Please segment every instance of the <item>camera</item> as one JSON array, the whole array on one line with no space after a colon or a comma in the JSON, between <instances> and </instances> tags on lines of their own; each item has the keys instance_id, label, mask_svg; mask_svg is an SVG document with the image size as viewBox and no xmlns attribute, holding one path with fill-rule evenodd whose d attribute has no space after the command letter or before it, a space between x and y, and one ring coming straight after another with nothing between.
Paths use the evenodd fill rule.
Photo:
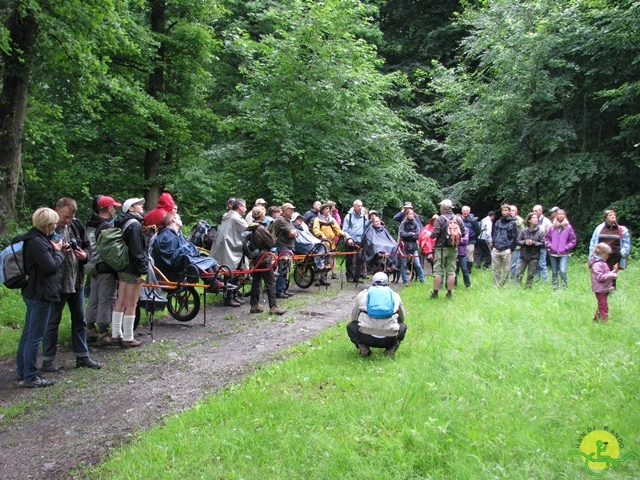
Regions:
<instances>
[{"instance_id":1,"label":"camera","mask_svg":"<svg viewBox=\"0 0 640 480\"><path fill-rule=\"evenodd\" d=\"M69 246L72 251L78 250L79 248L79 246L75 238L71 238L68 243Z\"/></svg>"}]
</instances>

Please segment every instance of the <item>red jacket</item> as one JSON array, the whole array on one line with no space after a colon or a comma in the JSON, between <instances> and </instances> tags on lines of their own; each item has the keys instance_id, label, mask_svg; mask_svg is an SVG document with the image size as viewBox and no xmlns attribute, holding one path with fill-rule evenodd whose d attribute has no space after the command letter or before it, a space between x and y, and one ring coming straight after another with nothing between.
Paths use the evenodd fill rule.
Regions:
<instances>
[{"instance_id":1,"label":"red jacket","mask_svg":"<svg viewBox=\"0 0 640 480\"><path fill-rule=\"evenodd\" d=\"M171 195L167 192L163 192L160 196L155 209L148 212L144 217L143 226L150 226L155 225L159 229L163 228L164 226L162 222L165 214L173 210L175 204Z\"/></svg>"}]
</instances>

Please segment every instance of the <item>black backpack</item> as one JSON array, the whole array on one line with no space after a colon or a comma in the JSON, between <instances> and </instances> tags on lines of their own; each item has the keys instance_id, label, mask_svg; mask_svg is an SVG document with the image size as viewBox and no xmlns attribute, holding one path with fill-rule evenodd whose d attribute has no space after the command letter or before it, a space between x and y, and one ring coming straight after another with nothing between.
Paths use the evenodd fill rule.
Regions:
<instances>
[{"instance_id":1,"label":"black backpack","mask_svg":"<svg viewBox=\"0 0 640 480\"><path fill-rule=\"evenodd\" d=\"M258 257L260 253L260 249L256 244L254 240L254 229L246 229L242 234L243 238L242 249L244 255L249 259L254 259Z\"/></svg>"},{"instance_id":2,"label":"black backpack","mask_svg":"<svg viewBox=\"0 0 640 480\"><path fill-rule=\"evenodd\" d=\"M192 243L197 247L203 248L210 251L217 234L217 229L215 226L211 226L206 220L199 220L196 225L192 228L187 238Z\"/></svg>"}]
</instances>

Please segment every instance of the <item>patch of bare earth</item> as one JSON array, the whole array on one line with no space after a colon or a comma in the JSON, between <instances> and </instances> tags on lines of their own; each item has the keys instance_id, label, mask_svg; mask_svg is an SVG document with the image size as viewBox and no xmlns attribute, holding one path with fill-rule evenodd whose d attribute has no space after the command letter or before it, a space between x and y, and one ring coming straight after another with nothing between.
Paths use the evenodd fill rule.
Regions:
<instances>
[{"instance_id":1,"label":"patch of bare earth","mask_svg":"<svg viewBox=\"0 0 640 480\"><path fill-rule=\"evenodd\" d=\"M66 373L44 375L57 381L53 387L41 389L23 389L15 385L15 362L13 358L0 360L0 406L27 405L26 412L20 415L0 418L0 479L49 479L82 477L83 467L96 464L113 449L130 440L133 434L162 423L164 417L179 412L223 387L253 372L257 366L278 358L287 347L311 338L322 330L348 319L356 295L363 287L335 281L331 293L319 291L314 287L304 291L292 286L294 297L279 304L289 310L284 316L249 315L249 305L233 308L214 305L207 308L207 324L203 326L203 311L191 322L180 323L167 316L156 320L152 344L146 326L139 327L138 335L144 344L141 348L125 350L114 347L89 349L91 357L104 365L101 370L75 369L72 353L61 347L57 359L66 369ZM345 331L345 348L351 347Z\"/></svg>"}]
</instances>

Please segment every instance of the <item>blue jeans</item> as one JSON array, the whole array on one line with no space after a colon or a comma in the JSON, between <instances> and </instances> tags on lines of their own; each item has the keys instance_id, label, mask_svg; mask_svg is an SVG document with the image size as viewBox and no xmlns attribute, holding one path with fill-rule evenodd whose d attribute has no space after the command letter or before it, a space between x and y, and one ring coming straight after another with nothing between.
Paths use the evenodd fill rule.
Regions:
<instances>
[{"instance_id":1,"label":"blue jeans","mask_svg":"<svg viewBox=\"0 0 640 480\"><path fill-rule=\"evenodd\" d=\"M52 306L52 303L23 297L26 307L26 311L24 328L19 343L17 353L17 376L23 378L24 382L29 382L35 378L38 374L37 363L37 358L40 344L43 339Z\"/></svg>"},{"instance_id":2,"label":"blue jeans","mask_svg":"<svg viewBox=\"0 0 640 480\"><path fill-rule=\"evenodd\" d=\"M57 351L58 333L63 311L65 304L69 306L71 321L71 339L72 349L76 357L89 357L86 341L86 325L84 313L84 288L80 287L75 293L62 293L60 302L53 302L43 342L43 360L48 361L52 361L55 357Z\"/></svg>"},{"instance_id":3,"label":"blue jeans","mask_svg":"<svg viewBox=\"0 0 640 480\"><path fill-rule=\"evenodd\" d=\"M276 293L281 294L285 292L289 286L287 281L290 274L290 269L286 269L286 271L280 269L280 264L278 267L278 274L276 282ZM288 250L293 251L293 249L279 244L276 248L277 253L279 254L283 251ZM319 256L315 258L320 258Z\"/></svg>"},{"instance_id":4,"label":"blue jeans","mask_svg":"<svg viewBox=\"0 0 640 480\"><path fill-rule=\"evenodd\" d=\"M424 273L420 262L420 258L417 250L405 252L405 255L412 255L413 257L412 259L414 267L418 274L419 281L423 284L425 280ZM401 277L404 284L408 283L407 268L407 258L401 258Z\"/></svg>"},{"instance_id":5,"label":"blue jeans","mask_svg":"<svg viewBox=\"0 0 640 480\"><path fill-rule=\"evenodd\" d=\"M558 274L559 272L562 283L562 285L565 289L567 286L567 278L568 254L563 256L549 256L550 264L552 271L552 280L553 288L556 289L558 288Z\"/></svg>"},{"instance_id":6,"label":"blue jeans","mask_svg":"<svg viewBox=\"0 0 640 480\"><path fill-rule=\"evenodd\" d=\"M458 267L456 273L456 285L457 283L457 274L460 269L463 275L463 280L464 284L467 288L471 286L469 271L468 266L468 260L466 255L462 256L458 255Z\"/></svg>"},{"instance_id":7,"label":"blue jeans","mask_svg":"<svg viewBox=\"0 0 640 480\"><path fill-rule=\"evenodd\" d=\"M547 257L547 248L541 248L538 266L536 273L536 276L539 275L541 276L543 281L548 282L548 278L547 263L546 261Z\"/></svg>"},{"instance_id":8,"label":"blue jeans","mask_svg":"<svg viewBox=\"0 0 640 480\"><path fill-rule=\"evenodd\" d=\"M519 261L520 255L520 249L518 248L512 252L511 272L510 274L511 280L516 280L517 274L517 269Z\"/></svg>"}]
</instances>

